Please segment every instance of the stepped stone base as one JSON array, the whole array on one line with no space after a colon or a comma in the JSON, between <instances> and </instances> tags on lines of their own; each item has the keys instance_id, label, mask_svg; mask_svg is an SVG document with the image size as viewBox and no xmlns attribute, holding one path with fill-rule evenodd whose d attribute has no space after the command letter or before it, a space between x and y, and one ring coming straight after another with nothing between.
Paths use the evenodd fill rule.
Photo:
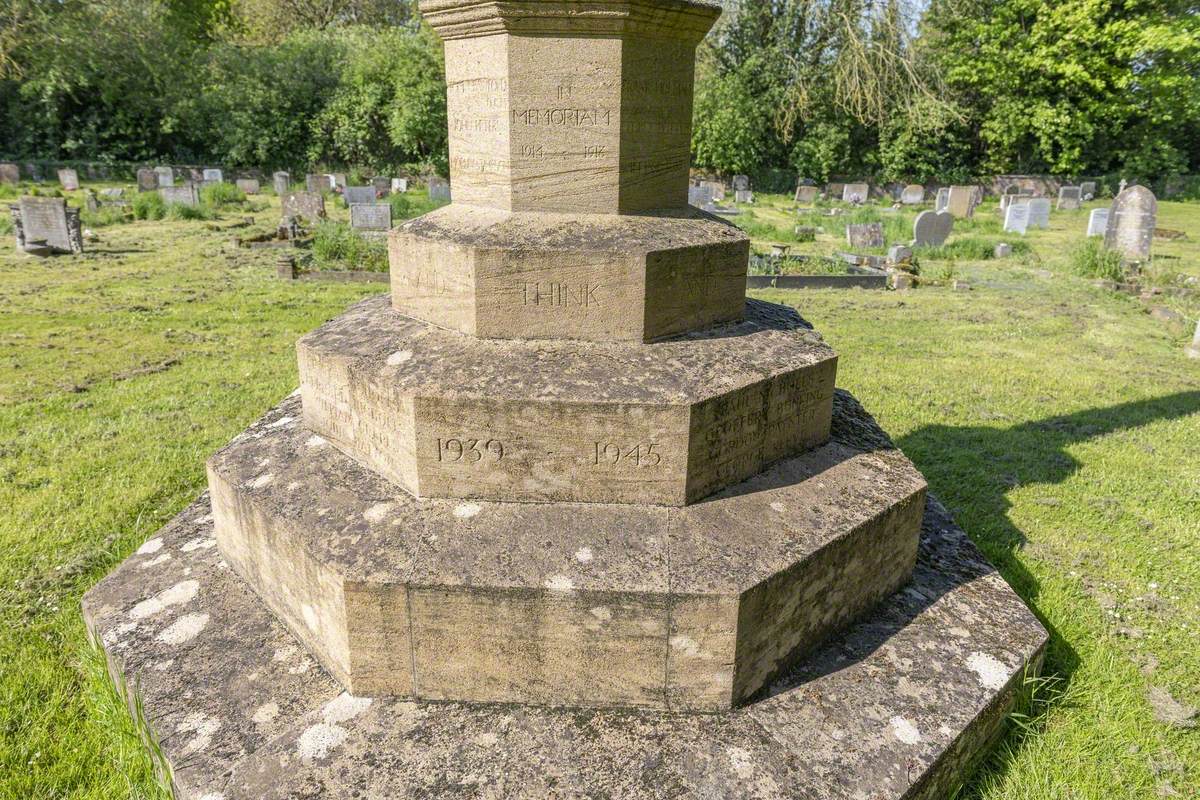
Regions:
<instances>
[{"instance_id":1,"label":"stepped stone base","mask_svg":"<svg viewBox=\"0 0 1200 800\"><path fill-rule=\"evenodd\" d=\"M1004 718L1025 673L1036 673L1048 635L1041 625L934 500L927 502L914 581L772 686L767 698L723 714L684 714L638 710L596 710L355 698L342 690L223 561L216 545L207 495L187 509L85 596L83 609L91 634L107 654L111 672L160 748L180 800L400 797L443 798L808 798L824 800L943 798L959 784L1003 727Z\"/></svg>"},{"instance_id":2,"label":"stepped stone base","mask_svg":"<svg viewBox=\"0 0 1200 800\"><path fill-rule=\"evenodd\" d=\"M639 505L494 503L415 499L299 425L300 400L292 396L208 461L218 547L231 566L308 647L343 686L356 695L400 695L429 700L504 701L573 706L644 706L682 710L722 710L753 697L784 668L908 581L915 558L926 482L848 395L838 393L832 441L697 504L676 509Z\"/></svg>"}]
</instances>

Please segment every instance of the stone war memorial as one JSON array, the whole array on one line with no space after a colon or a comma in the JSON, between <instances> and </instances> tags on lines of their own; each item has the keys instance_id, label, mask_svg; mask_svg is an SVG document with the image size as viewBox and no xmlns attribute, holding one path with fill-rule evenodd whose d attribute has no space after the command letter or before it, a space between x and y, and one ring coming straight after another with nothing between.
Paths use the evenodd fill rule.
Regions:
<instances>
[{"instance_id":1,"label":"stone war memorial","mask_svg":"<svg viewBox=\"0 0 1200 800\"><path fill-rule=\"evenodd\" d=\"M445 46L453 203L390 230L391 295L365 300L297 342L300 388L208 460L209 490L85 595L83 614L183 799L407 797L938 798L951 793L1001 732L1018 687L1040 664L1047 632L928 492L922 476L853 397L834 388L839 357L794 309L744 297L750 240L734 226L687 203L695 48L719 14L719 6L687 0L483 4L429 0L420 9Z\"/></svg>"}]
</instances>

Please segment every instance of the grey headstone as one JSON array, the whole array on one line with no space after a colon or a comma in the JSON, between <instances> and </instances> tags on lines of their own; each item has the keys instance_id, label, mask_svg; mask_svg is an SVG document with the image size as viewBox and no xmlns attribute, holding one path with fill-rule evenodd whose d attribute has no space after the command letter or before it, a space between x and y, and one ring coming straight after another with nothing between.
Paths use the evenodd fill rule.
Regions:
<instances>
[{"instance_id":1,"label":"grey headstone","mask_svg":"<svg viewBox=\"0 0 1200 800\"><path fill-rule=\"evenodd\" d=\"M693 206L703 208L707 205L713 203L713 198L711 188L703 185L693 185L688 187L688 203Z\"/></svg>"},{"instance_id":2,"label":"grey headstone","mask_svg":"<svg viewBox=\"0 0 1200 800\"><path fill-rule=\"evenodd\" d=\"M735 192L735 203L753 203L753 192L747 189L737 189Z\"/></svg>"},{"instance_id":3,"label":"grey headstone","mask_svg":"<svg viewBox=\"0 0 1200 800\"><path fill-rule=\"evenodd\" d=\"M449 182L439 177L434 176L429 178L427 182L428 188L428 193L431 200L451 202L451 188Z\"/></svg>"},{"instance_id":4,"label":"grey headstone","mask_svg":"<svg viewBox=\"0 0 1200 800\"><path fill-rule=\"evenodd\" d=\"M100 205L96 193L90 189L85 189L85 208L90 212L94 212L98 211Z\"/></svg>"},{"instance_id":5,"label":"grey headstone","mask_svg":"<svg viewBox=\"0 0 1200 800\"><path fill-rule=\"evenodd\" d=\"M343 197L347 207L359 204L373 204L377 202L376 191L373 186L346 186L343 190Z\"/></svg>"},{"instance_id":6,"label":"grey headstone","mask_svg":"<svg viewBox=\"0 0 1200 800\"><path fill-rule=\"evenodd\" d=\"M314 223L319 221L325 217L324 198L319 192L291 192L284 195L281 202L282 212L282 217L291 217Z\"/></svg>"},{"instance_id":7,"label":"grey headstone","mask_svg":"<svg viewBox=\"0 0 1200 800\"><path fill-rule=\"evenodd\" d=\"M153 169L157 176L157 188L173 186L175 181L174 170L171 166L160 166Z\"/></svg>"},{"instance_id":8,"label":"grey headstone","mask_svg":"<svg viewBox=\"0 0 1200 800\"><path fill-rule=\"evenodd\" d=\"M347 174L343 173L331 173L329 177L330 179L330 188L335 190L340 187L344 189L348 184Z\"/></svg>"},{"instance_id":9,"label":"grey headstone","mask_svg":"<svg viewBox=\"0 0 1200 800\"><path fill-rule=\"evenodd\" d=\"M1097 183L1094 181L1085 181L1080 183L1080 188L1083 200L1091 200L1095 198L1097 190Z\"/></svg>"},{"instance_id":10,"label":"grey headstone","mask_svg":"<svg viewBox=\"0 0 1200 800\"><path fill-rule=\"evenodd\" d=\"M814 203L817 198L819 191L817 186L806 186L802 185L797 187L794 198L795 202L805 205L810 205Z\"/></svg>"},{"instance_id":11,"label":"grey headstone","mask_svg":"<svg viewBox=\"0 0 1200 800\"><path fill-rule=\"evenodd\" d=\"M750 180L748 176L744 175L735 175L733 178L733 186L735 190L748 190L750 187Z\"/></svg>"},{"instance_id":12,"label":"grey headstone","mask_svg":"<svg viewBox=\"0 0 1200 800\"><path fill-rule=\"evenodd\" d=\"M166 203L171 204L189 206L198 206L200 201L199 190L195 184L188 183L178 186L168 186L159 188L159 192Z\"/></svg>"},{"instance_id":13,"label":"grey headstone","mask_svg":"<svg viewBox=\"0 0 1200 800\"><path fill-rule=\"evenodd\" d=\"M846 226L847 243L852 248L878 248L884 246L882 223L878 222L851 224Z\"/></svg>"},{"instance_id":14,"label":"grey headstone","mask_svg":"<svg viewBox=\"0 0 1200 800\"><path fill-rule=\"evenodd\" d=\"M17 164L12 162L0 162L0 184L17 184L20 179L20 170Z\"/></svg>"},{"instance_id":15,"label":"grey headstone","mask_svg":"<svg viewBox=\"0 0 1200 800\"><path fill-rule=\"evenodd\" d=\"M20 197L17 205L11 206L18 249L25 252L38 254L61 253L78 253L83 251L82 234L78 208L67 207L65 198Z\"/></svg>"},{"instance_id":16,"label":"grey headstone","mask_svg":"<svg viewBox=\"0 0 1200 800\"><path fill-rule=\"evenodd\" d=\"M1015 202L1009 204L1005 211L1005 215L1003 229L1007 232L1012 232L1024 235L1027 231L1029 225L1030 215L1030 205L1026 202Z\"/></svg>"},{"instance_id":17,"label":"grey headstone","mask_svg":"<svg viewBox=\"0 0 1200 800\"><path fill-rule=\"evenodd\" d=\"M976 187L955 185L950 187L948 191L946 209L953 216L957 218L968 218L972 216L976 205Z\"/></svg>"},{"instance_id":18,"label":"grey headstone","mask_svg":"<svg viewBox=\"0 0 1200 800\"><path fill-rule=\"evenodd\" d=\"M830 199L841 199L844 193L845 183L834 182L826 185L826 196Z\"/></svg>"},{"instance_id":19,"label":"grey headstone","mask_svg":"<svg viewBox=\"0 0 1200 800\"><path fill-rule=\"evenodd\" d=\"M391 205L387 203L360 204L356 203L350 205L350 223L352 228L361 230L382 231L390 230L391 225Z\"/></svg>"},{"instance_id":20,"label":"grey headstone","mask_svg":"<svg viewBox=\"0 0 1200 800\"><path fill-rule=\"evenodd\" d=\"M1110 208L1104 242L1106 248L1119 252L1124 259L1131 261L1145 261L1150 257L1151 243L1157 220L1157 201L1151 190L1139 185L1133 185L1121 192L1113 201Z\"/></svg>"},{"instance_id":21,"label":"grey headstone","mask_svg":"<svg viewBox=\"0 0 1200 800\"><path fill-rule=\"evenodd\" d=\"M250 195L256 195L260 193L260 184L257 179L249 178L240 178L235 181L236 187L245 194Z\"/></svg>"},{"instance_id":22,"label":"grey headstone","mask_svg":"<svg viewBox=\"0 0 1200 800\"><path fill-rule=\"evenodd\" d=\"M952 231L955 218L946 211L933 211L925 210L918 214L914 222L913 246L942 246Z\"/></svg>"},{"instance_id":23,"label":"grey headstone","mask_svg":"<svg viewBox=\"0 0 1200 800\"><path fill-rule=\"evenodd\" d=\"M1198 321L1196 327L1192 342L1185 350L1188 357L1196 359L1200 359L1200 321Z\"/></svg>"},{"instance_id":24,"label":"grey headstone","mask_svg":"<svg viewBox=\"0 0 1200 800\"><path fill-rule=\"evenodd\" d=\"M408 182L406 178L391 178L391 191L394 193L406 193L408 190Z\"/></svg>"},{"instance_id":25,"label":"grey headstone","mask_svg":"<svg viewBox=\"0 0 1200 800\"><path fill-rule=\"evenodd\" d=\"M204 183L218 183L223 182L223 174L221 169L213 168L207 168L202 170L201 179Z\"/></svg>"},{"instance_id":26,"label":"grey headstone","mask_svg":"<svg viewBox=\"0 0 1200 800\"><path fill-rule=\"evenodd\" d=\"M318 193L330 189L329 177L323 174L306 174L305 181L306 191L310 193Z\"/></svg>"},{"instance_id":27,"label":"grey headstone","mask_svg":"<svg viewBox=\"0 0 1200 800\"><path fill-rule=\"evenodd\" d=\"M910 184L905 186L900 195L900 202L905 205L914 205L924 203L924 186L916 184Z\"/></svg>"},{"instance_id":28,"label":"grey headstone","mask_svg":"<svg viewBox=\"0 0 1200 800\"><path fill-rule=\"evenodd\" d=\"M99 195L107 199L117 199L122 197L125 189L119 188L105 188L100 190Z\"/></svg>"},{"instance_id":29,"label":"grey headstone","mask_svg":"<svg viewBox=\"0 0 1200 800\"><path fill-rule=\"evenodd\" d=\"M136 174L137 188L139 192L154 191L158 188L158 175L154 169L148 168L139 168Z\"/></svg>"},{"instance_id":30,"label":"grey headstone","mask_svg":"<svg viewBox=\"0 0 1200 800\"><path fill-rule=\"evenodd\" d=\"M940 212L947 209L949 201L949 188L943 187L938 189L935 201L935 212Z\"/></svg>"},{"instance_id":31,"label":"grey headstone","mask_svg":"<svg viewBox=\"0 0 1200 800\"><path fill-rule=\"evenodd\" d=\"M889 248L888 253L888 261L893 264L901 264L911 262L913 257L913 252L911 248L905 245L897 244Z\"/></svg>"},{"instance_id":32,"label":"grey headstone","mask_svg":"<svg viewBox=\"0 0 1200 800\"><path fill-rule=\"evenodd\" d=\"M849 183L844 185L841 199L845 202L852 203L864 203L869 197L869 185L865 183Z\"/></svg>"},{"instance_id":33,"label":"grey headstone","mask_svg":"<svg viewBox=\"0 0 1200 800\"><path fill-rule=\"evenodd\" d=\"M1081 207L1082 191L1081 186L1064 186L1059 189L1058 199L1056 209L1059 210L1077 210Z\"/></svg>"},{"instance_id":34,"label":"grey headstone","mask_svg":"<svg viewBox=\"0 0 1200 800\"><path fill-rule=\"evenodd\" d=\"M1005 258L1011 255L1012 250L1011 245L1004 243L996 243L993 254L996 259Z\"/></svg>"},{"instance_id":35,"label":"grey headstone","mask_svg":"<svg viewBox=\"0 0 1200 800\"><path fill-rule=\"evenodd\" d=\"M388 196L391 191L391 186L392 178L384 176L376 176L371 179L371 185L375 188L376 196L380 198Z\"/></svg>"},{"instance_id":36,"label":"grey headstone","mask_svg":"<svg viewBox=\"0 0 1200 800\"><path fill-rule=\"evenodd\" d=\"M79 186L79 180L76 170L67 168L57 170L58 179L63 189L71 191L78 190Z\"/></svg>"},{"instance_id":37,"label":"grey headstone","mask_svg":"<svg viewBox=\"0 0 1200 800\"><path fill-rule=\"evenodd\" d=\"M1087 232L1087 237L1100 236L1105 236L1107 230L1110 211L1108 208L1097 208L1090 211Z\"/></svg>"},{"instance_id":38,"label":"grey headstone","mask_svg":"<svg viewBox=\"0 0 1200 800\"><path fill-rule=\"evenodd\" d=\"M1046 230L1049 226L1049 220L1051 205L1050 200L1046 198L1032 198L1025 202L1029 208L1029 214L1028 227L1033 227Z\"/></svg>"},{"instance_id":39,"label":"grey headstone","mask_svg":"<svg viewBox=\"0 0 1200 800\"><path fill-rule=\"evenodd\" d=\"M725 185L722 181L709 180L700 182L700 186L706 186L710 188L714 202L720 202L724 200L727 190Z\"/></svg>"},{"instance_id":40,"label":"grey headstone","mask_svg":"<svg viewBox=\"0 0 1200 800\"><path fill-rule=\"evenodd\" d=\"M282 197L290 191L291 179L290 173L286 171L277 171L273 173L273 189L278 196Z\"/></svg>"}]
</instances>

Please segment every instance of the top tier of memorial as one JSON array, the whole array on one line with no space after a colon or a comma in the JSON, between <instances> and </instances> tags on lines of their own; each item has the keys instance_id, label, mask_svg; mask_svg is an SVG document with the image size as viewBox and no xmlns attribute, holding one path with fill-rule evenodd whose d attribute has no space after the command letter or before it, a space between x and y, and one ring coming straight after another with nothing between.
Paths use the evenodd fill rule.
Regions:
<instances>
[{"instance_id":1,"label":"top tier of memorial","mask_svg":"<svg viewBox=\"0 0 1200 800\"><path fill-rule=\"evenodd\" d=\"M461 0L423 0L419 7L425 19L445 41L451 183L455 202L513 212L548 212L582 214L629 214L686 206L694 74L694 49L720 13L720 5L672 0L622 0L618 2L465 2Z\"/></svg>"}]
</instances>

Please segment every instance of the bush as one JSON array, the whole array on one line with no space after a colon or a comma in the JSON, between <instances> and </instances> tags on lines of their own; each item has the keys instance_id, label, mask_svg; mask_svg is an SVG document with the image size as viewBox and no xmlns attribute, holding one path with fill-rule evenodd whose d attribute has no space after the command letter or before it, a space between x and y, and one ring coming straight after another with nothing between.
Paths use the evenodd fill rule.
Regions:
<instances>
[{"instance_id":1,"label":"bush","mask_svg":"<svg viewBox=\"0 0 1200 800\"><path fill-rule=\"evenodd\" d=\"M161 195L156 192L143 192L136 195L132 205L134 217L139 220L161 220L166 216L167 206Z\"/></svg>"},{"instance_id":2,"label":"bush","mask_svg":"<svg viewBox=\"0 0 1200 800\"><path fill-rule=\"evenodd\" d=\"M200 191L201 200L205 204L213 208L244 203L247 196L234 184L221 182L202 187Z\"/></svg>"},{"instance_id":3,"label":"bush","mask_svg":"<svg viewBox=\"0 0 1200 800\"><path fill-rule=\"evenodd\" d=\"M1104 248L1102 240L1096 237L1090 237L1081 243L1071 252L1069 262L1074 272L1082 277L1121 281L1124 277L1120 253Z\"/></svg>"},{"instance_id":4,"label":"bush","mask_svg":"<svg viewBox=\"0 0 1200 800\"><path fill-rule=\"evenodd\" d=\"M312 250L314 262L318 269L337 270L358 270L386 272L388 268L386 244L382 239L366 238L343 223L325 221L316 226L312 243Z\"/></svg>"}]
</instances>

